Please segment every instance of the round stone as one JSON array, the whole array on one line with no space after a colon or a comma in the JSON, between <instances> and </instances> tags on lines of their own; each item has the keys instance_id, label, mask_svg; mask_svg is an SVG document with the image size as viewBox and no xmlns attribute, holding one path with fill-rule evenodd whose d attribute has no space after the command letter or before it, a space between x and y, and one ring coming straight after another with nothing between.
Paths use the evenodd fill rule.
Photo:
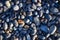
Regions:
<instances>
[{"instance_id":1,"label":"round stone","mask_svg":"<svg viewBox=\"0 0 60 40\"><path fill-rule=\"evenodd\" d=\"M17 5L16 4L13 8L14 11L18 11L19 10L19 6Z\"/></svg>"}]
</instances>

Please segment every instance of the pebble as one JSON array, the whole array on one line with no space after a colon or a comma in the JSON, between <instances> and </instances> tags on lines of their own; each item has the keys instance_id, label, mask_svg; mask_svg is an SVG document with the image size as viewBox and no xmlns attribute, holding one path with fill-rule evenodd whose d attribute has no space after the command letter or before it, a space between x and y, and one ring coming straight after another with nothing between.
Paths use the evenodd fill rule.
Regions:
<instances>
[{"instance_id":1,"label":"pebble","mask_svg":"<svg viewBox=\"0 0 60 40\"><path fill-rule=\"evenodd\" d=\"M34 35L33 40L36 40L37 36L38 35Z\"/></svg>"},{"instance_id":2,"label":"pebble","mask_svg":"<svg viewBox=\"0 0 60 40\"><path fill-rule=\"evenodd\" d=\"M29 23L31 21L28 19L27 18L26 23Z\"/></svg>"},{"instance_id":3,"label":"pebble","mask_svg":"<svg viewBox=\"0 0 60 40\"><path fill-rule=\"evenodd\" d=\"M5 3L8 8L12 7L11 6L10 1L6 1Z\"/></svg>"},{"instance_id":4,"label":"pebble","mask_svg":"<svg viewBox=\"0 0 60 40\"><path fill-rule=\"evenodd\" d=\"M3 40L3 36L1 34L0 36L0 40Z\"/></svg>"},{"instance_id":5,"label":"pebble","mask_svg":"<svg viewBox=\"0 0 60 40\"><path fill-rule=\"evenodd\" d=\"M18 27L18 21L16 19L14 22L15 27Z\"/></svg>"},{"instance_id":6,"label":"pebble","mask_svg":"<svg viewBox=\"0 0 60 40\"><path fill-rule=\"evenodd\" d=\"M18 38L14 38L14 40L20 40Z\"/></svg>"},{"instance_id":7,"label":"pebble","mask_svg":"<svg viewBox=\"0 0 60 40\"><path fill-rule=\"evenodd\" d=\"M43 15L43 10L42 9L39 13L41 18Z\"/></svg>"},{"instance_id":8,"label":"pebble","mask_svg":"<svg viewBox=\"0 0 60 40\"><path fill-rule=\"evenodd\" d=\"M26 17L23 15L21 15L21 19L24 19Z\"/></svg>"},{"instance_id":9,"label":"pebble","mask_svg":"<svg viewBox=\"0 0 60 40\"><path fill-rule=\"evenodd\" d=\"M6 22L3 24L4 30L6 30L8 29L8 24Z\"/></svg>"},{"instance_id":10,"label":"pebble","mask_svg":"<svg viewBox=\"0 0 60 40\"><path fill-rule=\"evenodd\" d=\"M49 32L49 28L45 25L41 25L40 29L44 32L48 33Z\"/></svg>"},{"instance_id":11,"label":"pebble","mask_svg":"<svg viewBox=\"0 0 60 40\"><path fill-rule=\"evenodd\" d=\"M27 25L25 25L24 28L28 29L30 27Z\"/></svg>"},{"instance_id":12,"label":"pebble","mask_svg":"<svg viewBox=\"0 0 60 40\"><path fill-rule=\"evenodd\" d=\"M49 12L49 10L46 10L47 15Z\"/></svg>"},{"instance_id":13,"label":"pebble","mask_svg":"<svg viewBox=\"0 0 60 40\"><path fill-rule=\"evenodd\" d=\"M23 3L20 3L19 6L20 8L23 7Z\"/></svg>"},{"instance_id":14,"label":"pebble","mask_svg":"<svg viewBox=\"0 0 60 40\"><path fill-rule=\"evenodd\" d=\"M60 38L56 39L59 40L60 40Z\"/></svg>"},{"instance_id":15,"label":"pebble","mask_svg":"<svg viewBox=\"0 0 60 40\"><path fill-rule=\"evenodd\" d=\"M34 32L32 35L34 35L38 32L37 31L36 27L32 27Z\"/></svg>"},{"instance_id":16,"label":"pebble","mask_svg":"<svg viewBox=\"0 0 60 40\"><path fill-rule=\"evenodd\" d=\"M40 25L40 23L39 18L35 17L34 20L34 21L36 25Z\"/></svg>"},{"instance_id":17,"label":"pebble","mask_svg":"<svg viewBox=\"0 0 60 40\"><path fill-rule=\"evenodd\" d=\"M53 25L53 26L50 27L49 32L52 36L56 31L57 29L57 27Z\"/></svg>"},{"instance_id":18,"label":"pebble","mask_svg":"<svg viewBox=\"0 0 60 40\"><path fill-rule=\"evenodd\" d=\"M23 40L26 40L26 37L24 35Z\"/></svg>"},{"instance_id":19,"label":"pebble","mask_svg":"<svg viewBox=\"0 0 60 40\"><path fill-rule=\"evenodd\" d=\"M18 11L19 10L19 6L17 5L16 4L13 8L14 11Z\"/></svg>"},{"instance_id":20,"label":"pebble","mask_svg":"<svg viewBox=\"0 0 60 40\"><path fill-rule=\"evenodd\" d=\"M2 5L4 4L0 3L0 7L4 6Z\"/></svg>"},{"instance_id":21,"label":"pebble","mask_svg":"<svg viewBox=\"0 0 60 40\"><path fill-rule=\"evenodd\" d=\"M37 6L41 6L41 3L37 3Z\"/></svg>"},{"instance_id":22,"label":"pebble","mask_svg":"<svg viewBox=\"0 0 60 40\"><path fill-rule=\"evenodd\" d=\"M20 24L22 26L26 25L25 24L23 20L18 20L18 24Z\"/></svg>"},{"instance_id":23,"label":"pebble","mask_svg":"<svg viewBox=\"0 0 60 40\"><path fill-rule=\"evenodd\" d=\"M55 7L53 11L55 12L55 13L60 11L56 8Z\"/></svg>"},{"instance_id":24,"label":"pebble","mask_svg":"<svg viewBox=\"0 0 60 40\"><path fill-rule=\"evenodd\" d=\"M4 11L5 13L8 9L5 5L4 7Z\"/></svg>"},{"instance_id":25,"label":"pebble","mask_svg":"<svg viewBox=\"0 0 60 40\"><path fill-rule=\"evenodd\" d=\"M13 25L14 27L13 23L8 24L10 25L10 29L12 29Z\"/></svg>"},{"instance_id":26,"label":"pebble","mask_svg":"<svg viewBox=\"0 0 60 40\"><path fill-rule=\"evenodd\" d=\"M3 11L3 8L0 8L0 13L4 12Z\"/></svg>"},{"instance_id":27,"label":"pebble","mask_svg":"<svg viewBox=\"0 0 60 40\"><path fill-rule=\"evenodd\" d=\"M6 22L9 22L11 20L8 18L6 18Z\"/></svg>"},{"instance_id":28,"label":"pebble","mask_svg":"<svg viewBox=\"0 0 60 40\"><path fill-rule=\"evenodd\" d=\"M32 4L32 8L35 9L37 8L35 4Z\"/></svg>"},{"instance_id":29,"label":"pebble","mask_svg":"<svg viewBox=\"0 0 60 40\"><path fill-rule=\"evenodd\" d=\"M29 34L26 35L26 40L31 40L31 38Z\"/></svg>"}]
</instances>

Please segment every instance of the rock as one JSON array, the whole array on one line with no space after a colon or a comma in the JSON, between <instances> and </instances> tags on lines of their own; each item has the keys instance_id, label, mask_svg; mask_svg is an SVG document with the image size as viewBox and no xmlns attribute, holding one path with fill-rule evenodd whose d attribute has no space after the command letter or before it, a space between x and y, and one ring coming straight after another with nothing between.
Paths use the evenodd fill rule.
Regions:
<instances>
[{"instance_id":1,"label":"rock","mask_svg":"<svg viewBox=\"0 0 60 40\"><path fill-rule=\"evenodd\" d=\"M0 36L0 40L3 40L3 36L1 34Z\"/></svg>"},{"instance_id":2,"label":"rock","mask_svg":"<svg viewBox=\"0 0 60 40\"><path fill-rule=\"evenodd\" d=\"M38 17L34 17L34 21L36 25L40 25L40 21Z\"/></svg>"},{"instance_id":3,"label":"rock","mask_svg":"<svg viewBox=\"0 0 60 40\"><path fill-rule=\"evenodd\" d=\"M5 3L8 8L12 7L11 6L10 1L6 1Z\"/></svg>"},{"instance_id":4,"label":"rock","mask_svg":"<svg viewBox=\"0 0 60 40\"><path fill-rule=\"evenodd\" d=\"M8 29L8 24L6 22L3 24L4 30L6 30Z\"/></svg>"},{"instance_id":5,"label":"rock","mask_svg":"<svg viewBox=\"0 0 60 40\"><path fill-rule=\"evenodd\" d=\"M14 11L18 11L19 10L19 6L17 5L16 4L13 8Z\"/></svg>"},{"instance_id":6,"label":"rock","mask_svg":"<svg viewBox=\"0 0 60 40\"><path fill-rule=\"evenodd\" d=\"M53 26L50 27L49 32L52 36L56 31L57 29L57 27L53 25Z\"/></svg>"},{"instance_id":7,"label":"rock","mask_svg":"<svg viewBox=\"0 0 60 40\"><path fill-rule=\"evenodd\" d=\"M45 25L41 25L40 28L42 31L48 33L49 32L49 28Z\"/></svg>"}]
</instances>

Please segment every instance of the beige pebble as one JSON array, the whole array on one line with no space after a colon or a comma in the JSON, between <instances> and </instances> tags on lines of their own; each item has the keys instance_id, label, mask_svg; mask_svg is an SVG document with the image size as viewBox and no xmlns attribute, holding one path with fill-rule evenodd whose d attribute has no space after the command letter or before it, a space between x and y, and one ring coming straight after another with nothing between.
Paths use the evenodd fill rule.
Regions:
<instances>
[{"instance_id":1,"label":"beige pebble","mask_svg":"<svg viewBox=\"0 0 60 40\"><path fill-rule=\"evenodd\" d=\"M33 4L32 7L34 9L36 9L37 8L35 4Z\"/></svg>"},{"instance_id":2,"label":"beige pebble","mask_svg":"<svg viewBox=\"0 0 60 40\"><path fill-rule=\"evenodd\" d=\"M23 20L18 20L18 24L20 24L22 26L26 25L25 24Z\"/></svg>"},{"instance_id":3,"label":"beige pebble","mask_svg":"<svg viewBox=\"0 0 60 40\"><path fill-rule=\"evenodd\" d=\"M0 40L3 40L3 36L1 34L0 36Z\"/></svg>"},{"instance_id":4,"label":"beige pebble","mask_svg":"<svg viewBox=\"0 0 60 40\"><path fill-rule=\"evenodd\" d=\"M4 30L6 30L8 29L8 24L6 22L3 24Z\"/></svg>"},{"instance_id":5,"label":"beige pebble","mask_svg":"<svg viewBox=\"0 0 60 40\"><path fill-rule=\"evenodd\" d=\"M25 25L24 28L28 29L30 27L27 25Z\"/></svg>"},{"instance_id":6,"label":"beige pebble","mask_svg":"<svg viewBox=\"0 0 60 40\"><path fill-rule=\"evenodd\" d=\"M41 6L41 3L37 3L37 6Z\"/></svg>"},{"instance_id":7,"label":"beige pebble","mask_svg":"<svg viewBox=\"0 0 60 40\"><path fill-rule=\"evenodd\" d=\"M34 35L33 40L38 40L37 35Z\"/></svg>"},{"instance_id":8,"label":"beige pebble","mask_svg":"<svg viewBox=\"0 0 60 40\"><path fill-rule=\"evenodd\" d=\"M15 37L14 40L18 40L19 39Z\"/></svg>"},{"instance_id":9,"label":"beige pebble","mask_svg":"<svg viewBox=\"0 0 60 40\"><path fill-rule=\"evenodd\" d=\"M8 8L12 7L11 6L10 1L6 1L5 3Z\"/></svg>"}]
</instances>

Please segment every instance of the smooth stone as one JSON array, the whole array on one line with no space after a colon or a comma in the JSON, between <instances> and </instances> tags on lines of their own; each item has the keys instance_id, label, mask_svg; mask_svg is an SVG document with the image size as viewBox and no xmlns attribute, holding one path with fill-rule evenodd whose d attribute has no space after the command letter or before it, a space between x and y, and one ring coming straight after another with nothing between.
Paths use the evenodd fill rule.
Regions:
<instances>
[{"instance_id":1,"label":"smooth stone","mask_svg":"<svg viewBox=\"0 0 60 40\"><path fill-rule=\"evenodd\" d=\"M40 28L42 31L48 33L49 32L49 28L45 25L41 25Z\"/></svg>"},{"instance_id":2,"label":"smooth stone","mask_svg":"<svg viewBox=\"0 0 60 40\"><path fill-rule=\"evenodd\" d=\"M4 30L6 30L8 29L8 24L6 22L3 24Z\"/></svg>"},{"instance_id":3,"label":"smooth stone","mask_svg":"<svg viewBox=\"0 0 60 40\"><path fill-rule=\"evenodd\" d=\"M16 4L13 8L14 11L18 11L19 10L19 6L17 5Z\"/></svg>"},{"instance_id":4,"label":"smooth stone","mask_svg":"<svg viewBox=\"0 0 60 40\"><path fill-rule=\"evenodd\" d=\"M55 32L56 32L57 28L54 24L53 26L50 27L49 32L52 36Z\"/></svg>"},{"instance_id":5,"label":"smooth stone","mask_svg":"<svg viewBox=\"0 0 60 40\"><path fill-rule=\"evenodd\" d=\"M29 34L26 35L26 40L31 40L31 38Z\"/></svg>"},{"instance_id":6,"label":"smooth stone","mask_svg":"<svg viewBox=\"0 0 60 40\"><path fill-rule=\"evenodd\" d=\"M40 25L40 21L38 17L34 17L34 21L37 26Z\"/></svg>"}]
</instances>

